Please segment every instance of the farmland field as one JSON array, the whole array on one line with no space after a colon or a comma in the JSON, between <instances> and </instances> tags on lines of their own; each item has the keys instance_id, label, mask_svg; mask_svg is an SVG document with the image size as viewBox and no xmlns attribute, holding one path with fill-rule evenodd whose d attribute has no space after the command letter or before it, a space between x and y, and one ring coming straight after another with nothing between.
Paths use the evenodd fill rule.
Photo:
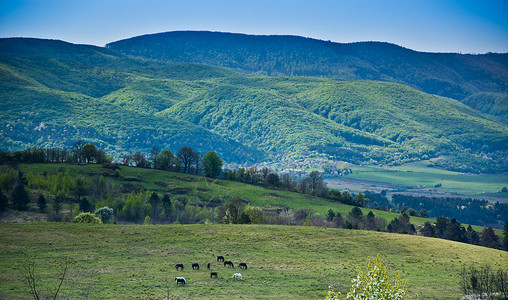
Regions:
<instances>
[{"instance_id":1,"label":"farmland field","mask_svg":"<svg viewBox=\"0 0 508 300\"><path fill-rule=\"evenodd\" d=\"M508 186L508 175L483 175L460 173L432 167L427 167L428 162L423 161L392 167L352 167L353 173L343 177L329 177L327 181L330 183L331 187L342 188L350 186L352 190L362 191L367 189L380 191L384 189L398 191L406 191L429 196L433 194L450 195L459 195L477 198L485 198L486 200L504 202L508 201L508 193L502 193L501 189Z\"/></svg>"},{"instance_id":2,"label":"farmland field","mask_svg":"<svg viewBox=\"0 0 508 300\"><path fill-rule=\"evenodd\" d=\"M18 269L34 254L40 291L48 290L57 271L55 263L66 259L71 260L69 275L62 288L62 297L83 298L87 295L92 298L153 299L194 299L208 298L251 299L323 299L330 284L344 292L348 290L357 268L365 265L368 257L379 255L385 261L392 277L398 270L409 279L409 291L413 294L418 293L420 299L456 299L460 297L458 273L463 264L490 265L496 269L508 267L508 252L437 239L397 234L311 227L252 225L97 225L62 223L7 223L0 226L0 299L29 298L28 290ZM249 268L241 271L244 281L235 281L230 277L240 269L226 269L214 260L218 254L235 263L246 262ZM219 279L211 279L205 265L209 262L219 275ZM184 276L187 280L187 286L175 286L175 276ZM185 271L175 271L175 263L184 263ZM192 270L190 264L197 262L202 266L200 270Z\"/></svg>"}]
</instances>

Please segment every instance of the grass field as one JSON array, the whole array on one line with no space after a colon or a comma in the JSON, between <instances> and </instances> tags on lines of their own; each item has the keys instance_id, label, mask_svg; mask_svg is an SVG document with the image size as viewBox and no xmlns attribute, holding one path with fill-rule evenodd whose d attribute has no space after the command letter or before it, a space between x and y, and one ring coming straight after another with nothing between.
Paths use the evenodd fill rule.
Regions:
<instances>
[{"instance_id":1,"label":"grass field","mask_svg":"<svg viewBox=\"0 0 508 300\"><path fill-rule=\"evenodd\" d=\"M379 254L388 267L392 277L398 270L409 279L409 291L413 294L418 293L420 299L459 299L460 294L458 273L463 264L490 265L495 268L508 268L508 252L437 239L375 232L309 227L254 225L97 225L62 223L10 223L0 225L0 299L26 299L30 297L19 270L30 255L36 254L39 290L48 290L57 269L54 263L66 259L72 260L68 278L64 283L61 295L67 298L84 298L88 294L90 298L127 299L166 299L169 294L169 299L323 299L330 284L344 292L348 290L358 267L364 267L369 256L374 257ZM248 270L226 269L214 260L218 254L235 263L244 262L248 264ZM187 286L175 286L175 276L184 276L187 280ZM210 262L219 279L211 279L205 265ZM244 281L235 281L230 277L237 271L242 273ZM185 271L175 271L175 263L184 263ZM196 262L200 264L201 270L192 271L190 264Z\"/></svg>"},{"instance_id":2,"label":"grass field","mask_svg":"<svg viewBox=\"0 0 508 300\"><path fill-rule=\"evenodd\" d=\"M508 200L508 193L502 193L500 192L503 187L508 187L508 175L481 175L460 173L427 166L429 162L423 161L392 167L352 167L353 173L338 179L356 184L361 185L356 189L366 188L375 186L381 189L410 190L425 192L429 194L434 193L462 195L472 197L486 197L497 198L500 202ZM436 187L439 183L442 186Z\"/></svg>"}]
</instances>

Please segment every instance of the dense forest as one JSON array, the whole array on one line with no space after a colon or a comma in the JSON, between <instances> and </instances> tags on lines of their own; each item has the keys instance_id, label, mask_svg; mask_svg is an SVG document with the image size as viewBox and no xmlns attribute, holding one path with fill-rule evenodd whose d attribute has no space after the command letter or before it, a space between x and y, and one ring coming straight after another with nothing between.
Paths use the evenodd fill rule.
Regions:
<instances>
[{"instance_id":1,"label":"dense forest","mask_svg":"<svg viewBox=\"0 0 508 300\"><path fill-rule=\"evenodd\" d=\"M110 49L55 41L28 39L1 39L0 44L0 70L2 78L0 85L0 144L3 151L15 151L30 147L71 147L73 142L80 139L104 149L117 161L127 153L140 151L148 154L153 146L175 152L185 145L204 153L212 149L229 162L241 165L257 162L284 161L289 165L297 159L344 161L359 164L382 164L395 165L432 158L435 165L457 171L479 173L497 173L508 171L507 149L508 127L457 101L427 94L402 84L376 81L350 81L301 77L263 77L246 75L215 67L192 64L173 64L130 57ZM502 98L493 110L502 112Z\"/></svg>"},{"instance_id":2,"label":"dense forest","mask_svg":"<svg viewBox=\"0 0 508 300\"><path fill-rule=\"evenodd\" d=\"M260 75L281 76L306 76L336 78L352 80L378 80L402 83L419 89L425 92L460 100L473 95L482 101L484 112L490 113L490 107L502 106L505 111L508 103L497 101L483 92L507 94L508 54L465 55L454 53L421 53L392 44L379 42L365 42L344 44L293 36L260 36L229 33L211 32L181 31L145 35L110 43L106 47L129 55L173 63L202 63Z\"/></svg>"}]
</instances>

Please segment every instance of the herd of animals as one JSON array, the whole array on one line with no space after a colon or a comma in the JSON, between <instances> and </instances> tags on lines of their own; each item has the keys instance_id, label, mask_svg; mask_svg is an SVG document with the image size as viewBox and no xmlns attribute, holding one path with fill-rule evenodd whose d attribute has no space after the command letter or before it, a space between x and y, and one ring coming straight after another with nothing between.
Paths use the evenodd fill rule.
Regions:
<instances>
[{"instance_id":1,"label":"herd of animals","mask_svg":"<svg viewBox=\"0 0 508 300\"><path fill-rule=\"evenodd\" d=\"M217 262L222 262L224 266L225 267L229 267L234 268L234 266L233 262L229 261L225 261L225 260L224 256L217 256ZM177 285L185 285L187 280L183 277L177 277L176 276L175 281ZM232 277L234 279L244 280L242 278L242 277L241 273L234 273ZM175 265L176 270L183 270L185 266L181 263ZM247 264L242 262L237 266L241 269L247 269ZM199 270L199 264L197 263L193 263L192 265L192 269L195 270ZM210 274L210 278L218 278L218 276L217 272L211 272ZM209 270L211 269L211 265L209 262L207 265L207 269Z\"/></svg>"}]
</instances>

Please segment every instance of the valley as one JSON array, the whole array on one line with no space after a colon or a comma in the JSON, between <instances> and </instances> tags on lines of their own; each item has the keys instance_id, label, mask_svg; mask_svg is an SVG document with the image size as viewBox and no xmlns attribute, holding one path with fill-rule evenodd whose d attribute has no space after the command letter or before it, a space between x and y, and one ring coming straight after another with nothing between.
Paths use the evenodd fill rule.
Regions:
<instances>
[{"instance_id":1,"label":"valley","mask_svg":"<svg viewBox=\"0 0 508 300\"><path fill-rule=\"evenodd\" d=\"M408 293L421 299L457 299L464 295L462 269L475 267L499 271L508 270L508 113L508 53L469 54L420 52L383 42L338 43L294 36L266 36L200 31L178 31L140 36L112 42L102 47L35 38L0 38L0 299L30 298L22 270L36 270L38 290L46 294L54 288L59 268L67 261L68 273L60 294L62 298L224 299L324 299L330 285L344 293L368 258L379 256L388 267L392 279L398 271L409 281ZM227 269L214 260L219 254L249 269ZM186 285L176 285L174 277L186 277ZM243 280L232 280L235 272L241 272ZM201 270L191 270L191 263L200 263ZM175 265L183 263L185 270L175 270ZM214 270L219 278L210 278Z\"/></svg>"}]
</instances>

